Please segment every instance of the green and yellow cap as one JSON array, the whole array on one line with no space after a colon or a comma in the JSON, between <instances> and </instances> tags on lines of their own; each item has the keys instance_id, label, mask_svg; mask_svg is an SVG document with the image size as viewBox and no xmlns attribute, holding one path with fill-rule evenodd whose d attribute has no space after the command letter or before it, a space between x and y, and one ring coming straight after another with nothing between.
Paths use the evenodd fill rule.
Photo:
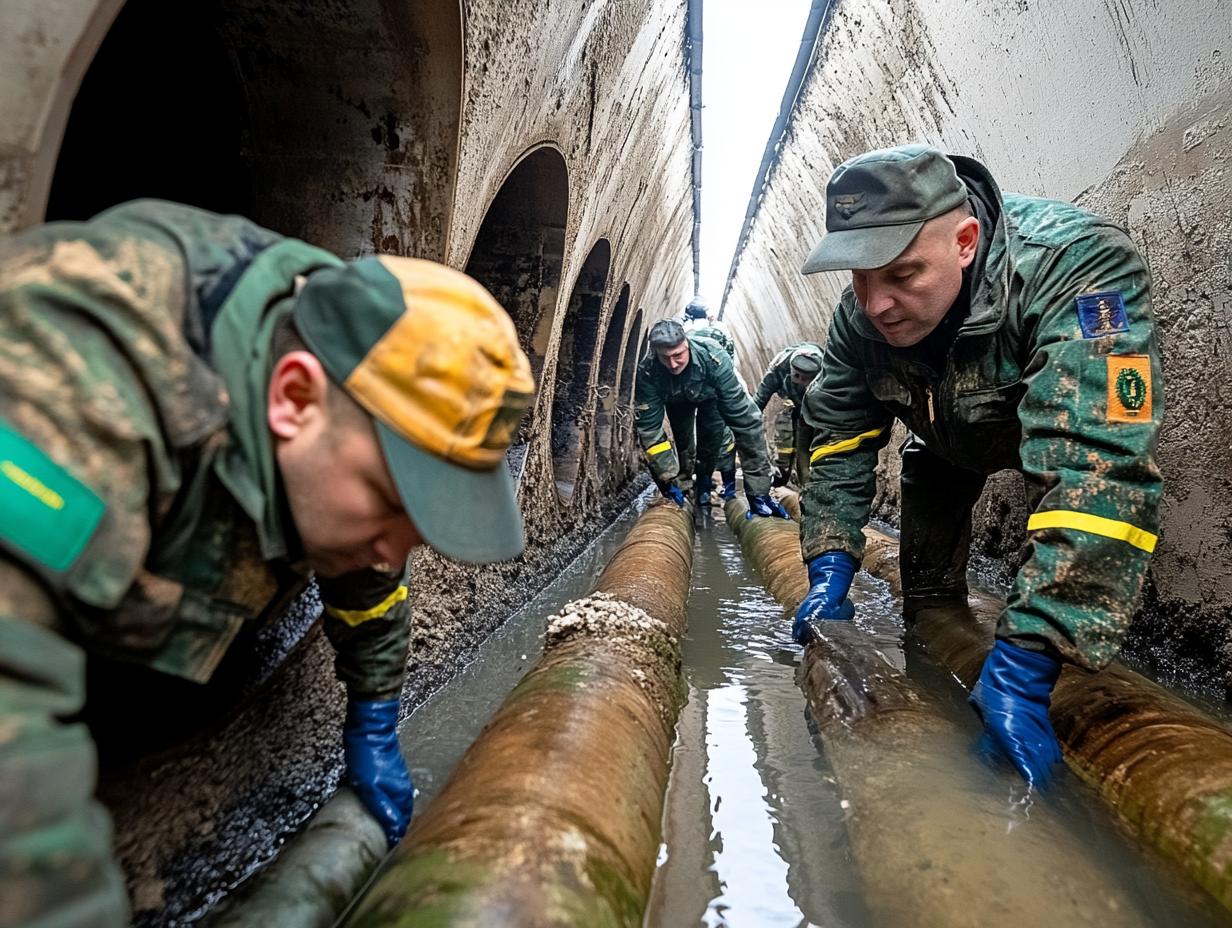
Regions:
<instances>
[{"instance_id":1,"label":"green and yellow cap","mask_svg":"<svg viewBox=\"0 0 1232 928\"><path fill-rule=\"evenodd\" d=\"M405 508L425 542L444 555L463 561L483 563L516 558L524 548L522 521L505 454L534 395L534 379L510 317L481 284L465 274L429 260L376 255L313 273L295 301L294 322L301 337L329 374L374 420L384 456Z\"/></svg>"}]
</instances>

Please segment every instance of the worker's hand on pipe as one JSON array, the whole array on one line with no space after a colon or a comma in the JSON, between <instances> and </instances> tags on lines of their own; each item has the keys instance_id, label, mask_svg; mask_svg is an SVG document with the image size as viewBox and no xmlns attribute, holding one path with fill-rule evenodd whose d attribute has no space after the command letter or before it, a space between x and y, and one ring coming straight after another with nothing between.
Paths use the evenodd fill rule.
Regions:
<instances>
[{"instance_id":1,"label":"worker's hand on pipe","mask_svg":"<svg viewBox=\"0 0 1232 928\"><path fill-rule=\"evenodd\" d=\"M768 495L755 495L746 493L749 505L749 509L746 515L746 519L751 519L755 516L762 517L771 517L776 516L786 519L790 519L789 515L779 502Z\"/></svg>"},{"instance_id":2,"label":"worker's hand on pipe","mask_svg":"<svg viewBox=\"0 0 1232 928\"><path fill-rule=\"evenodd\" d=\"M348 781L365 806L384 830L389 846L394 847L405 832L413 812L414 788L397 738L398 699L369 701L353 700L348 702L343 731L344 750Z\"/></svg>"},{"instance_id":3,"label":"worker's hand on pipe","mask_svg":"<svg viewBox=\"0 0 1232 928\"><path fill-rule=\"evenodd\" d=\"M810 590L798 607L793 625L793 638L798 644L805 645L812 639L811 622L821 620L852 620L855 613L854 605L848 597L850 586L859 564L853 556L843 551L831 550L808 561Z\"/></svg>"},{"instance_id":4,"label":"worker's hand on pipe","mask_svg":"<svg viewBox=\"0 0 1232 928\"><path fill-rule=\"evenodd\" d=\"M1056 765L1062 761L1060 748L1049 718L1050 695L1061 671L1061 665L1047 654L1022 648L1004 640L997 640L986 658L978 680L968 699L984 723L985 732L980 743L981 753L1008 759L1031 785L1042 790L1048 787Z\"/></svg>"},{"instance_id":5,"label":"worker's hand on pipe","mask_svg":"<svg viewBox=\"0 0 1232 928\"><path fill-rule=\"evenodd\" d=\"M679 507L683 508L685 504L685 496L683 490L678 486L673 483L661 488L662 495L676 503Z\"/></svg>"}]
</instances>

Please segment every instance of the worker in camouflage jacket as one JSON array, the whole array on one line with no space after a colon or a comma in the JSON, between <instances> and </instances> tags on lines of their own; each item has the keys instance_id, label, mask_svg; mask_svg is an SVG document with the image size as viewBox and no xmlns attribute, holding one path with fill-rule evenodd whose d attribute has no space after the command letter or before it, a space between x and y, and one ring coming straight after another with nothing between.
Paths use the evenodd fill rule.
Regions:
<instances>
[{"instance_id":1,"label":"worker in camouflage jacket","mask_svg":"<svg viewBox=\"0 0 1232 928\"><path fill-rule=\"evenodd\" d=\"M804 391L821 370L822 348L814 343L802 342L785 348L776 355L767 369L753 396L754 405L762 412L776 394L783 401L776 417L774 443L775 465L774 486L785 486L790 479L794 464L802 482L808 477L807 454L811 435L803 424L799 414Z\"/></svg>"},{"instance_id":2,"label":"worker in camouflage jacket","mask_svg":"<svg viewBox=\"0 0 1232 928\"><path fill-rule=\"evenodd\" d=\"M722 431L717 435L698 436L698 448L710 448L716 440L720 449L713 465L710 458L698 453L698 467L695 477L695 489L699 505L704 506L709 504L713 483L714 468L719 471L723 485L722 498L729 499L735 496L736 464L735 439L730 429L720 421L708 422L699 421L698 428L714 427ZM744 382L735 366L736 348L734 340L724 327L712 318L713 314L700 299L694 298L686 307L682 324L686 335L709 339L724 349L732 360L737 379L742 390L747 390ZM711 470L704 469L711 464Z\"/></svg>"},{"instance_id":3,"label":"worker in camouflage jacket","mask_svg":"<svg viewBox=\"0 0 1232 928\"><path fill-rule=\"evenodd\" d=\"M324 608L324 624L348 698L342 737L348 780L393 845L407 828L414 791L395 731L408 646L407 555L420 542L465 561L513 558L522 548L522 528L503 454L534 389L529 367L508 316L474 280L438 264L406 258L368 257L351 263L243 220L164 202L142 201L114 208L88 222L45 224L0 243L0 732L0 924L126 924L128 906L121 876L111 857L108 818L94 798L95 751L86 727L74 718L84 706L86 653L131 662L191 681L206 682L242 627L278 620L283 606L316 575ZM457 500L485 500L459 517Z\"/></svg>"},{"instance_id":4,"label":"worker in camouflage jacket","mask_svg":"<svg viewBox=\"0 0 1232 928\"><path fill-rule=\"evenodd\" d=\"M724 425L730 429L741 458L750 512L759 516L787 515L780 505L769 497L770 474L762 421L746 392L740 387L729 355L716 341L686 335L679 321L661 319L649 332L650 351L638 366L635 402L635 427L653 477L661 492L683 507L686 494L693 489L695 471L709 475L720 452ZM734 475L724 489L725 499L735 495ZM672 438L668 438L664 425L665 414L671 426Z\"/></svg>"},{"instance_id":5,"label":"worker in camouflage jacket","mask_svg":"<svg viewBox=\"0 0 1232 928\"><path fill-rule=\"evenodd\" d=\"M897 418L911 431L902 451L901 566L907 616L934 603L966 602L966 571L972 508L989 474L1010 467L1023 472L1030 515L1018 573L971 700L986 729L984 745L1009 758L1030 782L1043 786L1061 754L1048 717L1050 694L1064 662L1100 669L1116 654L1135 608L1158 531L1161 481L1155 450L1164 401L1148 271L1124 229L1070 204L1001 192L979 162L913 145L867 153L840 165L827 185L826 234L805 263L804 272L851 270L851 282L834 311L820 375L806 391L802 416L813 430L810 478L803 497L802 548L813 586L797 614L796 633L805 639L813 620L850 617L847 589L864 547L862 532L873 498L877 458Z\"/></svg>"}]
</instances>

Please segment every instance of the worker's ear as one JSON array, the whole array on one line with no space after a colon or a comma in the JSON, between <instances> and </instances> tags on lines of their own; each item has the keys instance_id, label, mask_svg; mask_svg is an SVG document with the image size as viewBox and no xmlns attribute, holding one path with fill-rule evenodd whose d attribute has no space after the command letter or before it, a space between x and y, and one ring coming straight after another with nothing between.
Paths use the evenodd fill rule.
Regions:
<instances>
[{"instance_id":1,"label":"worker's ear","mask_svg":"<svg viewBox=\"0 0 1232 928\"><path fill-rule=\"evenodd\" d=\"M271 375L267 395L267 420L270 431L279 438L290 439L325 417L329 385L329 379L318 359L309 350L290 351L277 360Z\"/></svg>"},{"instance_id":2,"label":"worker's ear","mask_svg":"<svg viewBox=\"0 0 1232 928\"><path fill-rule=\"evenodd\" d=\"M975 257L978 246L980 233L980 224L978 219L969 215L959 222L955 230L956 241L958 247L961 267L965 268L971 264Z\"/></svg>"}]
</instances>

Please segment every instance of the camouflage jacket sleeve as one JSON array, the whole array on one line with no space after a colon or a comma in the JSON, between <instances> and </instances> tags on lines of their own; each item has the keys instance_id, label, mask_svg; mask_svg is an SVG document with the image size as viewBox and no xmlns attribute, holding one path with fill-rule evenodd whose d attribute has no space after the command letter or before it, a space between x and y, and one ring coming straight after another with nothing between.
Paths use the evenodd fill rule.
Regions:
<instances>
[{"instance_id":1,"label":"camouflage jacket sleeve","mask_svg":"<svg viewBox=\"0 0 1232 928\"><path fill-rule=\"evenodd\" d=\"M709 373L714 387L718 412L734 436L739 455L746 490L753 495L768 495L770 488L770 466L763 420L760 412L741 385L731 360L724 351L713 352Z\"/></svg>"},{"instance_id":2,"label":"camouflage jacket sleeve","mask_svg":"<svg viewBox=\"0 0 1232 928\"><path fill-rule=\"evenodd\" d=\"M781 391L784 376L782 368L787 364L790 354L790 349L783 349L772 361L756 390L753 396L753 400L759 411L764 411L771 398Z\"/></svg>"},{"instance_id":3,"label":"camouflage jacket sleeve","mask_svg":"<svg viewBox=\"0 0 1232 928\"><path fill-rule=\"evenodd\" d=\"M82 912L90 912L90 924L119 927L128 924L128 906L123 877L111 857L111 832L108 815L93 797L96 780L96 751L84 722L68 720L80 712L85 702L85 660L83 652L57 632L58 610L51 596L32 574L0 553L0 733L0 867L0 925L77 924Z\"/></svg>"},{"instance_id":4,"label":"camouflage jacket sleeve","mask_svg":"<svg viewBox=\"0 0 1232 928\"><path fill-rule=\"evenodd\" d=\"M1029 283L1023 295L1026 392L1018 407L1023 436L1020 451L1031 514L1021 564L997 634L1029 647L1044 648L1087 667L1100 668L1115 655L1132 616L1158 532L1162 478L1156 462L1156 442L1164 404L1160 361L1151 309L1149 274L1128 236L1116 227L1102 225L1056 254L1048 251L1038 259L1054 264L1026 277ZM1079 317L1085 306L1090 321L1086 338Z\"/></svg>"},{"instance_id":5,"label":"camouflage jacket sleeve","mask_svg":"<svg viewBox=\"0 0 1232 928\"><path fill-rule=\"evenodd\" d=\"M664 427L665 404L660 387L651 364L659 364L652 354L638 366L636 381L635 402L635 427L641 447L648 461L653 479L661 488L675 479L679 471L678 458Z\"/></svg>"},{"instance_id":6,"label":"camouflage jacket sleeve","mask_svg":"<svg viewBox=\"0 0 1232 928\"><path fill-rule=\"evenodd\" d=\"M843 550L859 560L865 547L862 529L866 525L874 493L878 454L889 440L893 417L869 391L860 348L860 335L854 330L849 315L857 310L849 288L834 312L820 373L805 391L800 413L814 432L809 455L809 471L801 502L801 550L805 562L830 550Z\"/></svg>"},{"instance_id":7,"label":"camouflage jacket sleeve","mask_svg":"<svg viewBox=\"0 0 1232 928\"><path fill-rule=\"evenodd\" d=\"M336 652L336 671L351 697L364 700L398 698L402 689L408 652L410 612L405 572L388 572L366 569L330 579L319 578L318 583L324 605L324 630Z\"/></svg>"}]
</instances>

